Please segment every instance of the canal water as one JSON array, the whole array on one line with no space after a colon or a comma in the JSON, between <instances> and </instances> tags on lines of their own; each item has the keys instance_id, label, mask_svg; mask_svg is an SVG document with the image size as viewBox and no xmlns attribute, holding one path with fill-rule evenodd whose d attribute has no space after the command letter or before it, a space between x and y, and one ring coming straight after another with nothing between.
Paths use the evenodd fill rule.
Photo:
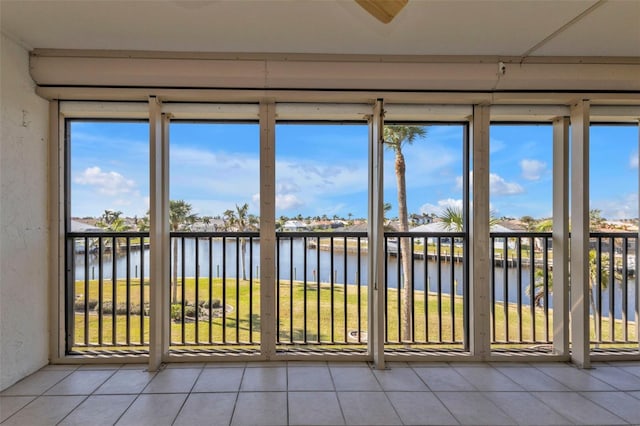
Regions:
<instances>
[{"instance_id":1,"label":"canal water","mask_svg":"<svg viewBox=\"0 0 640 426\"><path fill-rule=\"evenodd\" d=\"M368 257L366 252L361 252L359 260L357 254L345 254L337 242L332 259L330 250L320 249L319 254L315 247L304 248L303 239L282 240L279 244L279 256L278 271L280 280L305 280L315 282L318 276L321 282L330 283L333 274L333 282L337 284L345 283L345 260L346 262L346 284L351 285L361 285L365 287L368 283ZM235 238L227 239L224 249L221 239L213 240L211 252L208 239L199 240L198 253L198 262L196 262L195 239L185 239L185 276L192 277L196 275L196 267L200 277L208 277L211 270L212 277L222 277L223 272L227 278L236 278L236 253L240 253L240 247L236 246ZM429 290L437 293L439 281L441 293L450 294L453 285L455 293L461 296L463 292L464 272L462 263L446 261L437 262L432 260L414 259L413 264L415 290L424 290L426 282ZM112 254L108 252L103 255L102 266L96 254L88 254L88 279L98 279L101 267L103 280L111 280L113 269ZM144 277L149 277L149 249L135 249L130 252L129 268L131 278L140 278L144 264ZM258 262L250 264L250 249L255 260L260 258L260 241L253 242L251 249L247 239L245 261L245 270L246 276L258 277L260 266ZM388 288L398 288L398 259L394 256L388 256L385 270ZM507 268L508 296L509 302L516 303L518 295L518 268ZM530 300L527 291L530 281L530 269L526 266L522 266L520 284L522 303L529 306ZM495 301L504 301L504 268L495 267ZM627 280L628 302L627 318L634 319L635 303L635 282L633 277ZM83 253L77 253L74 258L75 280L85 280L85 257ZM127 270L127 258L123 251L120 255L116 250L116 278L126 278ZM615 318L622 318L622 284L618 282L615 286ZM609 315L609 289L602 292L603 315ZM179 245L178 256L178 274L182 272L182 254ZM173 268L173 248L170 261ZM305 252L306 254L306 278L305 275ZM242 277L241 268L238 275Z\"/></svg>"}]
</instances>

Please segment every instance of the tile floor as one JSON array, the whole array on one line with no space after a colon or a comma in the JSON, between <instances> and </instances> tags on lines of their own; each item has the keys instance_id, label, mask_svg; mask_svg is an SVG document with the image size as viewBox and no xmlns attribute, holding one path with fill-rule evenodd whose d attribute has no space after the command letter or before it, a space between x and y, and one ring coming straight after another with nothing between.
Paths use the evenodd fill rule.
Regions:
<instances>
[{"instance_id":1,"label":"tile floor","mask_svg":"<svg viewBox=\"0 0 640 426\"><path fill-rule=\"evenodd\" d=\"M148 373L142 365L103 366L48 366L0 393L0 420L3 425L234 425L458 425L502 425L525 424L545 425L586 424L603 425L640 424L640 362L597 363L592 370L580 370L563 363L472 363L390 363L385 371L372 370L366 363L312 363L170 364L157 373Z\"/></svg>"}]
</instances>

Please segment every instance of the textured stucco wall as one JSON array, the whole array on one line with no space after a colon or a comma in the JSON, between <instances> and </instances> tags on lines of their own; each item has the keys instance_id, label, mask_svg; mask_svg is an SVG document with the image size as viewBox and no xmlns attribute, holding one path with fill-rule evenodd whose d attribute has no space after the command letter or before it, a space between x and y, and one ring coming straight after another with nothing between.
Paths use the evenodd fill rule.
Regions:
<instances>
[{"instance_id":1,"label":"textured stucco wall","mask_svg":"<svg viewBox=\"0 0 640 426\"><path fill-rule=\"evenodd\" d=\"M0 216L0 390L4 389L29 374L37 370L48 362L48 233L47 228L48 118L48 103L33 92L35 86L29 75L28 51L2 34L0 48Z\"/></svg>"}]
</instances>

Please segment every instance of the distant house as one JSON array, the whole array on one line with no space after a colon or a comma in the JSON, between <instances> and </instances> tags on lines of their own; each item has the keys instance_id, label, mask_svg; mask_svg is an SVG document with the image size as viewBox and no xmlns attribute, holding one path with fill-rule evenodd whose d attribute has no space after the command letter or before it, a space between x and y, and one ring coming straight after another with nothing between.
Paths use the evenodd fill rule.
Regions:
<instances>
[{"instance_id":1,"label":"distant house","mask_svg":"<svg viewBox=\"0 0 640 426\"><path fill-rule=\"evenodd\" d=\"M288 232L295 232L308 231L310 230L306 223L303 222L299 220L289 220L287 221L286 221L282 228L283 231Z\"/></svg>"},{"instance_id":2,"label":"distant house","mask_svg":"<svg viewBox=\"0 0 640 426\"><path fill-rule=\"evenodd\" d=\"M71 232L101 232L105 231L104 229L99 227L95 226L76 220L71 219Z\"/></svg>"}]
</instances>

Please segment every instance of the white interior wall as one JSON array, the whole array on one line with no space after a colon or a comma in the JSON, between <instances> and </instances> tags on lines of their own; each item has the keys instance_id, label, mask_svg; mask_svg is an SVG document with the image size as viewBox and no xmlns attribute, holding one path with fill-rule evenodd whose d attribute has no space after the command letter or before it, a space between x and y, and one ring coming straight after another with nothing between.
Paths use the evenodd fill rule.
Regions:
<instances>
[{"instance_id":1,"label":"white interior wall","mask_svg":"<svg viewBox=\"0 0 640 426\"><path fill-rule=\"evenodd\" d=\"M35 84L29 76L29 56L26 50L2 34L0 48L0 126L1 130L0 145L0 390L4 389L48 363L48 230L47 219L48 129L48 103L34 93Z\"/></svg>"}]
</instances>

